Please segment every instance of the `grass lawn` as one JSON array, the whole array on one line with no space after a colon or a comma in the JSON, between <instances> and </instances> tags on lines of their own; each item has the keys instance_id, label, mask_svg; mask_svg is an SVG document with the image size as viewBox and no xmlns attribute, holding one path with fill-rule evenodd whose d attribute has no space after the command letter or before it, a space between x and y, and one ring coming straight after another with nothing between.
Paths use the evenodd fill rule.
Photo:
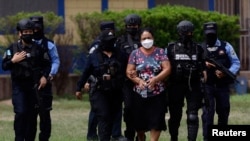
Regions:
<instances>
[{"instance_id":1,"label":"grass lawn","mask_svg":"<svg viewBox=\"0 0 250 141\"><path fill-rule=\"evenodd\" d=\"M81 101L73 99L65 99L55 98L53 105L53 109L51 113L52 115L52 135L50 141L86 141L87 126L88 118L88 114L90 105L89 104L87 94L83 98L86 100ZM249 117L250 110L249 105L250 107L250 94L245 95L231 95L231 111L229 119L229 124L234 125L250 125L250 115ZM0 101L0 141L13 141L14 139L13 121L14 117L11 101L7 100L8 101ZM186 141L187 131L186 123L185 106L183 112L183 116L180 129L179 130L179 137L180 141ZM166 131L161 133L160 141L167 141L170 137L168 131ZM197 141L202 141L202 136L201 123L200 126ZM166 121L169 115L167 112L166 117ZM123 131L124 129L124 123L123 125ZM146 136L149 136L148 132ZM201 114L201 111L198 113Z\"/></svg>"}]
</instances>

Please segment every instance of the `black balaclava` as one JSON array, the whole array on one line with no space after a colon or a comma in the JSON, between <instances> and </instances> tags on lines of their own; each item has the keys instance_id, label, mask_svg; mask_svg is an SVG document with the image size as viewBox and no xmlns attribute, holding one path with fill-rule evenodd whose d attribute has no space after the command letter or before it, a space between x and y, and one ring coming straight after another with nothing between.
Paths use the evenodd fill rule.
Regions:
<instances>
[{"instance_id":1,"label":"black balaclava","mask_svg":"<svg viewBox=\"0 0 250 141\"><path fill-rule=\"evenodd\" d=\"M206 40L206 44L210 47L214 46L216 42L217 38L217 23L215 22L207 22L206 24L205 22L203 27L204 31Z\"/></svg>"},{"instance_id":2,"label":"black balaclava","mask_svg":"<svg viewBox=\"0 0 250 141\"><path fill-rule=\"evenodd\" d=\"M111 40L102 41L101 46L104 51L113 51L114 50L114 46L116 39L109 39Z\"/></svg>"},{"instance_id":3,"label":"black balaclava","mask_svg":"<svg viewBox=\"0 0 250 141\"><path fill-rule=\"evenodd\" d=\"M44 35L43 31L39 28L37 28L37 31L34 31L34 38L35 40L39 40L43 38L44 36Z\"/></svg>"},{"instance_id":4,"label":"black balaclava","mask_svg":"<svg viewBox=\"0 0 250 141\"><path fill-rule=\"evenodd\" d=\"M44 36L44 29L43 16L33 16L29 18L31 19L30 20L34 22L35 26L34 24L36 30L38 31L34 31L34 38L35 40L39 40L43 38Z\"/></svg>"},{"instance_id":5,"label":"black balaclava","mask_svg":"<svg viewBox=\"0 0 250 141\"><path fill-rule=\"evenodd\" d=\"M139 30L139 28L131 27L126 27L126 29L127 33L128 33L133 36L137 34Z\"/></svg>"},{"instance_id":6,"label":"black balaclava","mask_svg":"<svg viewBox=\"0 0 250 141\"><path fill-rule=\"evenodd\" d=\"M211 47L215 45L217 38L217 34L211 33L210 34L206 34L206 42L209 47Z\"/></svg>"},{"instance_id":7,"label":"black balaclava","mask_svg":"<svg viewBox=\"0 0 250 141\"><path fill-rule=\"evenodd\" d=\"M135 14L130 14L126 16L124 20L125 24L126 32L133 36L137 34L139 31L141 23L141 17L139 15ZM127 27L129 26L139 26L137 27Z\"/></svg>"},{"instance_id":8,"label":"black balaclava","mask_svg":"<svg viewBox=\"0 0 250 141\"><path fill-rule=\"evenodd\" d=\"M107 51L112 51L114 50L114 46L116 41L116 38L113 32L112 31L104 30L101 34L100 39L101 43L100 41L100 45L102 49L102 50Z\"/></svg>"},{"instance_id":9,"label":"black balaclava","mask_svg":"<svg viewBox=\"0 0 250 141\"><path fill-rule=\"evenodd\" d=\"M179 23L177 26L177 31L179 35L180 42L185 43L183 44L191 43L192 41L193 34L194 28L193 22L192 24L190 21L184 20L180 22Z\"/></svg>"},{"instance_id":10,"label":"black balaclava","mask_svg":"<svg viewBox=\"0 0 250 141\"><path fill-rule=\"evenodd\" d=\"M186 34L183 33L179 35L180 39L181 42L185 44L192 42L192 38L193 36L191 33L190 35L186 33Z\"/></svg>"}]
</instances>

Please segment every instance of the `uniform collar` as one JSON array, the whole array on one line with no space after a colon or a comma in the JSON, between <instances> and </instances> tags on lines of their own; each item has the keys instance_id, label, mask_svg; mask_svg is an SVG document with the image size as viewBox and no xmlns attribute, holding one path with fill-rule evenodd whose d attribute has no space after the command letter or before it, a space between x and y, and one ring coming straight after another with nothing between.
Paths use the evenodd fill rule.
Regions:
<instances>
[{"instance_id":1,"label":"uniform collar","mask_svg":"<svg viewBox=\"0 0 250 141\"><path fill-rule=\"evenodd\" d=\"M218 38L217 39L214 46L221 46L221 43Z\"/></svg>"},{"instance_id":2,"label":"uniform collar","mask_svg":"<svg viewBox=\"0 0 250 141\"><path fill-rule=\"evenodd\" d=\"M37 44L41 44L42 43L42 39L38 40L35 40L35 41Z\"/></svg>"}]
</instances>

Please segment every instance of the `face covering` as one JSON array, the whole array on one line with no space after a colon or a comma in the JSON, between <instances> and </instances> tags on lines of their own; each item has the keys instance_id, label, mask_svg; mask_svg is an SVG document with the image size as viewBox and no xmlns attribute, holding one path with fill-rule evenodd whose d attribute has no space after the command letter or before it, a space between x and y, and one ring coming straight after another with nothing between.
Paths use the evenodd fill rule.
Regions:
<instances>
[{"instance_id":1,"label":"face covering","mask_svg":"<svg viewBox=\"0 0 250 141\"><path fill-rule=\"evenodd\" d=\"M131 27L133 28L129 27L131 28L126 28L126 30L129 34L134 35L136 35L137 31L138 33L138 28Z\"/></svg>"},{"instance_id":2,"label":"face covering","mask_svg":"<svg viewBox=\"0 0 250 141\"><path fill-rule=\"evenodd\" d=\"M206 42L209 47L213 47L215 44L217 39L217 35L215 34L207 34L206 37Z\"/></svg>"},{"instance_id":3,"label":"face covering","mask_svg":"<svg viewBox=\"0 0 250 141\"><path fill-rule=\"evenodd\" d=\"M183 43L187 43L192 42L192 35L189 35L181 34L180 37L181 42Z\"/></svg>"},{"instance_id":4,"label":"face covering","mask_svg":"<svg viewBox=\"0 0 250 141\"><path fill-rule=\"evenodd\" d=\"M145 39L147 40L143 40L141 43L144 48L149 49L153 46L154 40L152 39Z\"/></svg>"},{"instance_id":5,"label":"face covering","mask_svg":"<svg viewBox=\"0 0 250 141\"><path fill-rule=\"evenodd\" d=\"M33 35L34 34L23 34L22 33L21 38L24 42L28 44L32 43Z\"/></svg>"},{"instance_id":6,"label":"face covering","mask_svg":"<svg viewBox=\"0 0 250 141\"><path fill-rule=\"evenodd\" d=\"M114 48L115 40L111 40L109 41L103 41L101 45L103 50L105 51L109 51L107 52L112 51L114 50Z\"/></svg>"},{"instance_id":7,"label":"face covering","mask_svg":"<svg viewBox=\"0 0 250 141\"><path fill-rule=\"evenodd\" d=\"M36 31L36 33L35 31L33 35L35 40L39 40L43 38L43 32L41 31Z\"/></svg>"}]
</instances>

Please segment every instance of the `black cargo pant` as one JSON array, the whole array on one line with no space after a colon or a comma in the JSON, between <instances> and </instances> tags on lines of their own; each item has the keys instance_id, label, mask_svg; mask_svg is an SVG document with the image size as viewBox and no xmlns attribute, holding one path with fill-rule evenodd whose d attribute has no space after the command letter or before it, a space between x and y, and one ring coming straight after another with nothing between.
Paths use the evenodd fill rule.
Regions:
<instances>
[{"instance_id":1,"label":"black cargo pant","mask_svg":"<svg viewBox=\"0 0 250 141\"><path fill-rule=\"evenodd\" d=\"M177 141L178 139L178 128L179 130L180 122L182 117L184 102L184 101L186 97L187 109L186 113L187 115L188 138L188 141L195 141L197 137L198 129L199 125L198 110L201 108L203 95L201 94L201 90L200 83L198 82L196 83L192 83L191 85L191 89L187 84L175 83L168 87L169 89L168 93L169 107L170 118L168 122L169 128L169 132L171 136L171 141Z\"/></svg>"},{"instance_id":2,"label":"black cargo pant","mask_svg":"<svg viewBox=\"0 0 250 141\"><path fill-rule=\"evenodd\" d=\"M112 133L112 129L115 118L115 115L121 110L122 106L122 94L121 90L113 90L105 91L101 90L97 90L93 92L90 97L90 101L92 110L95 112L98 120L98 128L99 140L102 141L110 141L110 140Z\"/></svg>"},{"instance_id":3,"label":"black cargo pant","mask_svg":"<svg viewBox=\"0 0 250 141\"><path fill-rule=\"evenodd\" d=\"M207 84L206 87L206 91L208 96L209 106L208 108L204 107L203 108L202 118L203 130L203 134L204 140L207 140L208 138L208 130L209 126L215 125L214 120L215 113L217 113L218 117L217 125L227 125L228 123L228 119L230 111L230 86L228 85L221 86L219 87L215 85L211 85Z\"/></svg>"},{"instance_id":4,"label":"black cargo pant","mask_svg":"<svg viewBox=\"0 0 250 141\"><path fill-rule=\"evenodd\" d=\"M38 110L38 115L40 119L39 128L40 126L39 141L49 141L49 139L51 135L51 128L52 130L51 123L51 117L50 113L52 109L52 102L53 98L52 91L52 85L50 81L45 87L38 91L38 95L39 101L38 100L39 105Z\"/></svg>"},{"instance_id":5,"label":"black cargo pant","mask_svg":"<svg viewBox=\"0 0 250 141\"><path fill-rule=\"evenodd\" d=\"M14 119L15 140L16 141L33 141L35 140L36 128L36 102L35 92L32 86L35 84L31 83L30 84L31 80L17 81L13 80L12 83L12 102L14 109L15 116Z\"/></svg>"},{"instance_id":6,"label":"black cargo pant","mask_svg":"<svg viewBox=\"0 0 250 141\"><path fill-rule=\"evenodd\" d=\"M123 115L125 124L126 125L124 133L125 137L129 140L133 141L135 136L135 129L133 125L134 125L133 122L132 107L133 109L132 105L133 101L132 103L132 97L135 92L133 90L133 85L134 85L130 80L126 80L123 86L123 90L122 88L123 94L124 107L124 111Z\"/></svg>"}]
</instances>

